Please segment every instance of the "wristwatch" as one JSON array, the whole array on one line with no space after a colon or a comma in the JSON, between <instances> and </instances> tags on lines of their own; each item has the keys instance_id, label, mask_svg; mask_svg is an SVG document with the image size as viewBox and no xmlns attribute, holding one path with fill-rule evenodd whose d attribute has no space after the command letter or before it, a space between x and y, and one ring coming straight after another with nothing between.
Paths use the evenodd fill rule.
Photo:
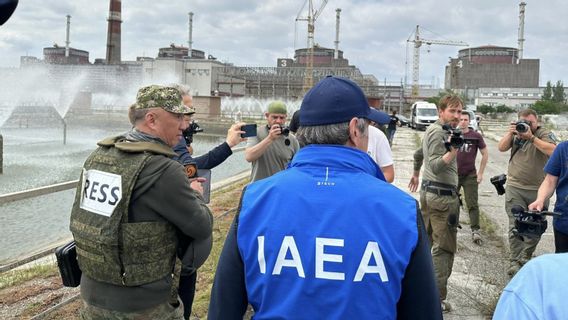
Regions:
<instances>
[{"instance_id":1,"label":"wristwatch","mask_svg":"<svg viewBox=\"0 0 568 320\"><path fill-rule=\"evenodd\" d=\"M533 143L536 137L536 136L533 135L529 140L530 143Z\"/></svg>"}]
</instances>

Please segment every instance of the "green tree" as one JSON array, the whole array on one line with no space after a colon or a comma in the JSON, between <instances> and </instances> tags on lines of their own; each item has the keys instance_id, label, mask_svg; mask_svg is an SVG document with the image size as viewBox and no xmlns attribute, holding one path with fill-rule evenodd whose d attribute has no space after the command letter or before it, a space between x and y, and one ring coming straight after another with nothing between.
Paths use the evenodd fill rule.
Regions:
<instances>
[{"instance_id":1,"label":"green tree","mask_svg":"<svg viewBox=\"0 0 568 320\"><path fill-rule=\"evenodd\" d=\"M502 104L495 107L495 112L500 113L511 113L515 111L511 108L506 106L507 105Z\"/></svg>"},{"instance_id":2,"label":"green tree","mask_svg":"<svg viewBox=\"0 0 568 320\"><path fill-rule=\"evenodd\" d=\"M541 100L546 101L551 101L553 92L552 85L550 81L547 81L547 83L545 88L543 91L543 95L541 96Z\"/></svg>"},{"instance_id":3,"label":"green tree","mask_svg":"<svg viewBox=\"0 0 568 320\"><path fill-rule=\"evenodd\" d=\"M489 113L493 113L495 112L495 108L491 107L493 106L483 104L477 107L477 111L485 115Z\"/></svg>"},{"instance_id":4,"label":"green tree","mask_svg":"<svg viewBox=\"0 0 568 320\"><path fill-rule=\"evenodd\" d=\"M550 101L538 100L532 107L531 105L531 109L535 110L539 115L550 114L558 114L562 111L561 108L561 104Z\"/></svg>"},{"instance_id":5,"label":"green tree","mask_svg":"<svg viewBox=\"0 0 568 320\"><path fill-rule=\"evenodd\" d=\"M557 103L564 103L566 99L566 95L564 89L563 82L559 80L554 87L553 89L552 87L552 93L553 95L551 100Z\"/></svg>"}]
</instances>

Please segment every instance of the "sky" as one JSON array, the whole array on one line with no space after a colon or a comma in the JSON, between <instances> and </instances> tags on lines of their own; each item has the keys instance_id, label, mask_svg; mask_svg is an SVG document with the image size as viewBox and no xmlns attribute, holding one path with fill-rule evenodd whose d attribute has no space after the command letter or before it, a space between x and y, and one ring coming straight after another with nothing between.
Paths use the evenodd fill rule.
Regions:
<instances>
[{"instance_id":1,"label":"sky","mask_svg":"<svg viewBox=\"0 0 568 320\"><path fill-rule=\"evenodd\" d=\"M372 74L382 82L399 83L407 76L409 83L412 77L412 43L407 47L407 40L420 24L422 39L464 41L472 47L487 45L517 47L520 1L506 0L387 0L329 0L315 22L315 42L322 47L334 48L336 8L341 8L340 41L339 47L351 64L357 66L365 74ZM194 12L193 47L213 56L219 60L241 66L276 66L276 58L293 58L294 49L306 47L307 30L305 21L296 22L296 16L307 17L307 10L300 12L305 0L204 0L180 1L122 0L122 60L135 60L137 56L157 57L158 49L173 44L188 46L188 12ZM21 0L12 17L0 29L0 67L18 67L20 56L31 55L42 59L42 49L56 44L65 46L66 15L71 14L71 47L90 51L90 61L105 57L108 9L109 1L95 0ZM564 0L526 0L524 58L540 58L540 85L561 80L568 87L568 64L565 57L568 51L568 1ZM445 67L450 57L457 57L458 51L465 47L433 45L421 47L420 59L420 84L443 85ZM314 0L314 7L318 9L323 1ZM405 67L408 61L408 74Z\"/></svg>"}]
</instances>

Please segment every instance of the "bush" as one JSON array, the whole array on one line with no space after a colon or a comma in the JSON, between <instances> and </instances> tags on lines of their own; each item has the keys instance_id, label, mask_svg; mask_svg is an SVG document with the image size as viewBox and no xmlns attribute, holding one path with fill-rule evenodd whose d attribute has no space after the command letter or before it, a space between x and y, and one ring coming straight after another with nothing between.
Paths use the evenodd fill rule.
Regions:
<instances>
[{"instance_id":1,"label":"bush","mask_svg":"<svg viewBox=\"0 0 568 320\"><path fill-rule=\"evenodd\" d=\"M489 113L494 113L495 111L495 110L492 106L483 104L477 107L477 111L485 115Z\"/></svg>"}]
</instances>

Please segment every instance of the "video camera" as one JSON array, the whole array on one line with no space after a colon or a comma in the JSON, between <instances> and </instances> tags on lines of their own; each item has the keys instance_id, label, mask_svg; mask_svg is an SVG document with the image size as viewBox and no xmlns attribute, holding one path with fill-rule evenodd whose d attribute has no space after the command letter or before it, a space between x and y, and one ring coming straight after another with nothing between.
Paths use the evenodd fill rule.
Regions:
<instances>
[{"instance_id":1,"label":"video camera","mask_svg":"<svg viewBox=\"0 0 568 320\"><path fill-rule=\"evenodd\" d=\"M524 133L529 131L530 130L531 122L523 119L518 121L515 124L515 130L520 133Z\"/></svg>"},{"instance_id":2,"label":"video camera","mask_svg":"<svg viewBox=\"0 0 568 320\"><path fill-rule=\"evenodd\" d=\"M192 120L187 129L185 129L182 133L187 145L190 146L193 141L193 135L197 133L202 132L204 131L195 120Z\"/></svg>"},{"instance_id":3,"label":"video camera","mask_svg":"<svg viewBox=\"0 0 568 320\"><path fill-rule=\"evenodd\" d=\"M496 189L498 193L498 195L503 195L505 192L504 184L505 184L507 179L506 174L502 174L500 175L494 176L490 178L490 182L493 184Z\"/></svg>"},{"instance_id":4,"label":"video camera","mask_svg":"<svg viewBox=\"0 0 568 320\"><path fill-rule=\"evenodd\" d=\"M537 211L525 210L521 205L515 205L511 208L511 212L515 219L514 223L515 227L512 231L514 235L518 236L522 238L538 238L546 231L548 223L547 224L546 216L559 216L560 214L555 212L543 211Z\"/></svg>"},{"instance_id":5,"label":"video camera","mask_svg":"<svg viewBox=\"0 0 568 320\"><path fill-rule=\"evenodd\" d=\"M480 142L475 138L464 138L462 130L459 128L453 128L449 125L446 124L441 127L446 130L449 135L449 139L444 142L446 148L449 152L451 147L457 149L461 148L465 144L471 144L476 145Z\"/></svg>"}]
</instances>

